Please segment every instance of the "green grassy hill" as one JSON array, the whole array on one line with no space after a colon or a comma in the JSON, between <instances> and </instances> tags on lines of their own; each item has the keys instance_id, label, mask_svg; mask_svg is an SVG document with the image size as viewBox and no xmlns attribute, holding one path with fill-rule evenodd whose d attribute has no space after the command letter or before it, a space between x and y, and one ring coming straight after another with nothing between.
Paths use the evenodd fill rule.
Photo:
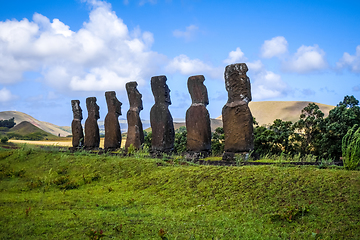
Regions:
<instances>
[{"instance_id":1,"label":"green grassy hill","mask_svg":"<svg viewBox=\"0 0 360 240\"><path fill-rule=\"evenodd\" d=\"M46 132L30 123L26 121L24 121L19 124L16 125L7 132L9 135L9 133L13 133L18 134L23 136L35 133L38 133L44 136L44 138L49 139L57 139L58 137Z\"/></svg>"},{"instance_id":2,"label":"green grassy hill","mask_svg":"<svg viewBox=\"0 0 360 240\"><path fill-rule=\"evenodd\" d=\"M57 137L59 133L61 137L66 137L66 136L71 134L71 131L66 131L69 129L65 127L64 128L47 122L40 121L27 114L21 112L15 111L2 111L4 112L0 112L0 120L7 120L14 117L15 121L16 124L20 124L21 122L26 121L39 128ZM70 121L69 126L71 123Z\"/></svg>"},{"instance_id":3,"label":"green grassy hill","mask_svg":"<svg viewBox=\"0 0 360 240\"><path fill-rule=\"evenodd\" d=\"M360 239L360 172L338 169L320 169L312 167L251 166L233 167L203 166L187 164L178 159L168 162L158 159L151 159L139 153L132 157L126 157L103 155L92 155L85 152L70 153L26 148L8 151L0 150L0 239L94 239L95 234L106 239L228 239Z\"/></svg>"}]
</instances>

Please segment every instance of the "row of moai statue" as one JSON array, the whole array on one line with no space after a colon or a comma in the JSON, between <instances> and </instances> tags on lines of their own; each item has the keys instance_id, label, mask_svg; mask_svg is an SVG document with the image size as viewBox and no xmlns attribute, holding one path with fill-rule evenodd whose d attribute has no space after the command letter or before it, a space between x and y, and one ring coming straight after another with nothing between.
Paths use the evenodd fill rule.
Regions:
<instances>
[{"instance_id":1,"label":"row of moai statue","mask_svg":"<svg viewBox=\"0 0 360 240\"><path fill-rule=\"evenodd\" d=\"M253 125L253 119L248 104L251 99L251 91L250 80L246 74L248 69L245 63L228 65L225 69L225 83L228 94L228 100L222 110L223 127L225 136L225 146L223 159L233 159L236 154L248 153L254 148ZM206 107L209 103L207 90L204 84L205 79L203 75L189 76L187 84L192 103L186 113L187 145L187 155L192 158L204 157L209 155L211 151L211 137L210 116ZM166 83L166 76L156 76L151 78L151 87L155 102L150 112L150 122L152 130L152 155L158 156L164 153L172 153L174 146L175 134L172 116L168 108L171 104L170 91ZM72 124L73 142L73 149L83 147L87 149L94 149L99 148L100 138L97 122L99 118L99 108L94 97L90 97L85 100L89 116L85 123L85 137L84 137L81 123L82 113L79 100L71 100L74 117ZM143 108L141 95L137 89L137 82L128 82L126 86L130 107L127 114L128 129L125 150L132 144L136 149L140 149L144 141L144 137L141 120L139 114ZM115 91L105 92L108 109L108 113L105 118L105 135L104 146L105 150L112 150L121 147L121 132L118 118L121 114L121 103L117 100Z\"/></svg>"}]
</instances>

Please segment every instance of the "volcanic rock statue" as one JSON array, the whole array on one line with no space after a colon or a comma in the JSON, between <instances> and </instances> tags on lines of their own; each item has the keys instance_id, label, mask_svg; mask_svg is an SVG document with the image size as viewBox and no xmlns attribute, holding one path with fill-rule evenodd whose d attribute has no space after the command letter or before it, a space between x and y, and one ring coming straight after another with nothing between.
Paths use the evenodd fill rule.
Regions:
<instances>
[{"instance_id":1,"label":"volcanic rock statue","mask_svg":"<svg viewBox=\"0 0 360 240\"><path fill-rule=\"evenodd\" d=\"M203 83L205 80L204 75L190 76L187 83L189 92L191 96L192 100L192 104L186 113L187 144L187 150L189 155L194 158L205 157L209 155L211 148L211 132L209 112L206 108L209 102L208 97L207 89Z\"/></svg>"},{"instance_id":2,"label":"volcanic rock statue","mask_svg":"<svg viewBox=\"0 0 360 240\"><path fill-rule=\"evenodd\" d=\"M72 131L72 144L74 151L76 148L80 148L84 146L84 136L83 129L81 123L82 118L83 120L82 111L82 110L80 106L80 101L78 100L71 100L72 109L73 113L73 119L71 127Z\"/></svg>"},{"instance_id":3,"label":"volcanic rock statue","mask_svg":"<svg viewBox=\"0 0 360 240\"><path fill-rule=\"evenodd\" d=\"M89 149L87 150L99 148L100 141L99 128L97 122L98 119L100 118L99 113L99 107L96 103L96 97L88 97L86 100L86 104L88 113L88 117L86 121L85 122L85 141L84 143L85 149Z\"/></svg>"},{"instance_id":4,"label":"volcanic rock statue","mask_svg":"<svg viewBox=\"0 0 360 240\"><path fill-rule=\"evenodd\" d=\"M138 84L134 81L135 82L130 82L126 83L126 88L130 105L130 109L128 110L127 115L128 129L126 142L125 147L126 151L131 144L136 148L134 149L140 149L142 144L144 143L144 136L142 123L139 114L142 109L143 111L142 96L136 88Z\"/></svg>"},{"instance_id":5,"label":"volcanic rock statue","mask_svg":"<svg viewBox=\"0 0 360 240\"><path fill-rule=\"evenodd\" d=\"M155 99L155 103L151 109L150 114L150 122L152 129L152 149L151 151L153 156L158 156L164 153L168 153L172 151L174 147L174 142L175 134L174 130L173 119L169 110L168 111L168 106L171 105L170 95L170 91L166 83L167 79L166 76L156 76L151 78L151 88Z\"/></svg>"},{"instance_id":6,"label":"volcanic rock statue","mask_svg":"<svg viewBox=\"0 0 360 240\"><path fill-rule=\"evenodd\" d=\"M116 94L115 91L107 91L109 92L105 92L105 96L107 104L108 110L108 112L105 118L104 124L105 130L104 149L107 150L112 150L117 149L121 147L121 133L120 126L118 118L121 114L121 109L122 103L116 98Z\"/></svg>"},{"instance_id":7,"label":"volcanic rock statue","mask_svg":"<svg viewBox=\"0 0 360 240\"><path fill-rule=\"evenodd\" d=\"M223 160L232 159L234 158L235 153L240 153L245 154L250 152L254 147L253 124L253 118L247 103L252 100L251 91L250 80L246 74L248 70L246 63L240 63L238 64L232 64L227 66L224 73L226 89L228 92L228 100L222 110L223 127L225 136L225 145L224 149Z\"/></svg>"}]
</instances>

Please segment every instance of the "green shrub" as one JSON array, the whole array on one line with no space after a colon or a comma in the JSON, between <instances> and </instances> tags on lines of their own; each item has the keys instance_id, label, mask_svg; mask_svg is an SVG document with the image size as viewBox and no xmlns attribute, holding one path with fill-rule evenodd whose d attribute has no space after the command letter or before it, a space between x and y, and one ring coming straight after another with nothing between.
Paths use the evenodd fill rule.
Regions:
<instances>
[{"instance_id":1,"label":"green shrub","mask_svg":"<svg viewBox=\"0 0 360 240\"><path fill-rule=\"evenodd\" d=\"M22 135L15 133L7 133L7 137L10 139L19 139L23 136Z\"/></svg>"},{"instance_id":2,"label":"green shrub","mask_svg":"<svg viewBox=\"0 0 360 240\"><path fill-rule=\"evenodd\" d=\"M27 134L22 137L23 140L43 140L46 135L47 137L47 134L38 132L33 133Z\"/></svg>"},{"instance_id":3,"label":"green shrub","mask_svg":"<svg viewBox=\"0 0 360 240\"><path fill-rule=\"evenodd\" d=\"M147 148L147 149L151 149L152 145L151 146L152 136L152 132L148 132L144 131L144 142L143 146Z\"/></svg>"},{"instance_id":4,"label":"green shrub","mask_svg":"<svg viewBox=\"0 0 360 240\"><path fill-rule=\"evenodd\" d=\"M225 145L224 139L225 139L224 135L224 131L222 127L217 127L219 128L216 128L214 133L212 133L211 146L211 150L213 155L216 156L221 156L224 151L224 143Z\"/></svg>"},{"instance_id":5,"label":"green shrub","mask_svg":"<svg viewBox=\"0 0 360 240\"><path fill-rule=\"evenodd\" d=\"M174 149L177 154L180 154L186 151L187 149L187 132L185 127L181 127L177 133L175 133L174 145Z\"/></svg>"},{"instance_id":6,"label":"green shrub","mask_svg":"<svg viewBox=\"0 0 360 240\"><path fill-rule=\"evenodd\" d=\"M345 168L349 170L355 170L358 166L360 162L360 128L356 123L347 133L343 138L342 143L342 154L344 165Z\"/></svg>"},{"instance_id":7,"label":"green shrub","mask_svg":"<svg viewBox=\"0 0 360 240\"><path fill-rule=\"evenodd\" d=\"M3 143L7 143L9 139L7 138L9 137L5 136L1 138L1 142Z\"/></svg>"},{"instance_id":8,"label":"green shrub","mask_svg":"<svg viewBox=\"0 0 360 240\"><path fill-rule=\"evenodd\" d=\"M136 151L136 149L134 145L132 144L131 143L127 150L127 153L130 157L130 155L134 155Z\"/></svg>"}]
</instances>

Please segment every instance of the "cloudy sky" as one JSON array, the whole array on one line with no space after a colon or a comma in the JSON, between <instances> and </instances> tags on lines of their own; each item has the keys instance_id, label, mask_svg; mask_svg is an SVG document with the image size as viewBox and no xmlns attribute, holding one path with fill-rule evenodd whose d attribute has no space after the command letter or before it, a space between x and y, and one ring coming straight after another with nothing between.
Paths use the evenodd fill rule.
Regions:
<instances>
[{"instance_id":1,"label":"cloudy sky","mask_svg":"<svg viewBox=\"0 0 360 240\"><path fill-rule=\"evenodd\" d=\"M125 86L127 81L138 81L139 90L143 95L144 109L141 113L142 119L149 119L150 109L154 102L150 87L150 76L167 75L172 103L170 110L174 118L183 118L191 102L187 87L188 76L204 74L210 102L208 109L212 118L218 117L227 99L223 76L225 65L244 61L249 67L248 75L251 81L253 101L281 100L312 101L335 106L346 95L353 95L360 100L360 0L278 0L274 1L260 0L229 1L197 0L37 0L28 1L14 0L2 2L0 10L0 111L15 110L29 114L38 119L62 126L70 125L72 120L70 99L79 99L84 112L84 121L87 115L85 101L86 97L96 96L100 107L100 120L104 119L107 109L103 92L114 90L122 103L123 119L129 107Z\"/></svg>"}]
</instances>

